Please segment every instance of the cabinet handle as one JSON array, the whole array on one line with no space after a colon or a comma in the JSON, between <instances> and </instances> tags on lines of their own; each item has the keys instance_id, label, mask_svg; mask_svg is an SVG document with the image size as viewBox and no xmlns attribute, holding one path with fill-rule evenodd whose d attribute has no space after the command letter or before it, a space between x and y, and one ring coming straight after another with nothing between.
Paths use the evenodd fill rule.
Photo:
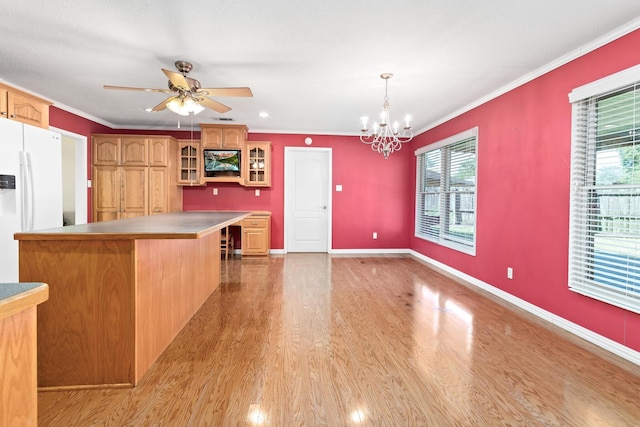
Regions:
<instances>
[{"instance_id":1,"label":"cabinet handle","mask_svg":"<svg viewBox=\"0 0 640 427\"><path fill-rule=\"evenodd\" d=\"M18 117L14 114L13 114L9 117L14 118Z\"/></svg>"},{"instance_id":2,"label":"cabinet handle","mask_svg":"<svg viewBox=\"0 0 640 427\"><path fill-rule=\"evenodd\" d=\"M6 112L0 112L0 115L7 116L8 113Z\"/></svg>"}]
</instances>

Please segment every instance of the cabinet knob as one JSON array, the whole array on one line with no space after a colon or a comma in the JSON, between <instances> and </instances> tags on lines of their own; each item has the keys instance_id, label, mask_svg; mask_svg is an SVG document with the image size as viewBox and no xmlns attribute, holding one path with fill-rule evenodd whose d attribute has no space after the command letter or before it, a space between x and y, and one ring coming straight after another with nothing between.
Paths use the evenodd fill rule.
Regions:
<instances>
[{"instance_id":1,"label":"cabinet knob","mask_svg":"<svg viewBox=\"0 0 640 427\"><path fill-rule=\"evenodd\" d=\"M3 111L4 112L0 112L0 115L5 116L7 116L8 113Z\"/></svg>"}]
</instances>

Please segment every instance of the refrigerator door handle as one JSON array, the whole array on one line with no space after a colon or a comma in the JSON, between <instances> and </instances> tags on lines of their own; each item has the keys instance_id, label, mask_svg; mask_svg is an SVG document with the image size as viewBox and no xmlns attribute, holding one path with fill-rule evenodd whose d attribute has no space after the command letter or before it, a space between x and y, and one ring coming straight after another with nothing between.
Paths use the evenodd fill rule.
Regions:
<instances>
[{"instance_id":1,"label":"refrigerator door handle","mask_svg":"<svg viewBox=\"0 0 640 427\"><path fill-rule=\"evenodd\" d=\"M21 224L21 232L28 231L28 183L27 160L26 153L22 151L19 152L20 172L20 194L21 216L20 220Z\"/></svg>"},{"instance_id":2,"label":"refrigerator door handle","mask_svg":"<svg viewBox=\"0 0 640 427\"><path fill-rule=\"evenodd\" d=\"M33 171L33 166L30 152L26 152L27 167L28 189L29 195L28 199L29 209L27 210L28 214L28 221L27 225L28 227L27 231L31 231L34 229L35 197Z\"/></svg>"}]
</instances>

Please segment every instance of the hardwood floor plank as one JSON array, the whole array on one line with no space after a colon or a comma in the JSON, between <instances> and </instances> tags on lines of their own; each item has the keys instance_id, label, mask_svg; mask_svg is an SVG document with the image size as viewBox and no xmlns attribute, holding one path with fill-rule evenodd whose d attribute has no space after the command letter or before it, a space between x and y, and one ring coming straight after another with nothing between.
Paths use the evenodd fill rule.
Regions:
<instances>
[{"instance_id":1,"label":"hardwood floor plank","mask_svg":"<svg viewBox=\"0 0 640 427\"><path fill-rule=\"evenodd\" d=\"M411 258L398 256L376 257L352 257L323 254L291 254L263 259L232 259L222 263L223 282L134 388L46 392L39 392L39 426L399 426L638 426L640 418L640 368L629 364L523 312L473 290Z\"/></svg>"}]
</instances>

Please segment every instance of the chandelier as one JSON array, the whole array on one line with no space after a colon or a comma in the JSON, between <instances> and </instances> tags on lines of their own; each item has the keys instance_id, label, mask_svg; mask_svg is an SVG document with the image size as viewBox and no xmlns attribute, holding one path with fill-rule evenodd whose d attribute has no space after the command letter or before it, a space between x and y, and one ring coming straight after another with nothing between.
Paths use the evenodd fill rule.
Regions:
<instances>
[{"instance_id":1,"label":"chandelier","mask_svg":"<svg viewBox=\"0 0 640 427\"><path fill-rule=\"evenodd\" d=\"M413 137L410 124L410 115L405 116L405 125L400 133L398 121L391 124L389 101L387 92L388 86L388 80L394 76L390 73L384 73L379 76L385 80L385 94L380 123L374 122L372 134L367 127L368 117L361 117L362 125L360 138L361 142L370 145L373 151L383 154L385 159L392 153L401 149L403 143L409 142Z\"/></svg>"}]
</instances>

